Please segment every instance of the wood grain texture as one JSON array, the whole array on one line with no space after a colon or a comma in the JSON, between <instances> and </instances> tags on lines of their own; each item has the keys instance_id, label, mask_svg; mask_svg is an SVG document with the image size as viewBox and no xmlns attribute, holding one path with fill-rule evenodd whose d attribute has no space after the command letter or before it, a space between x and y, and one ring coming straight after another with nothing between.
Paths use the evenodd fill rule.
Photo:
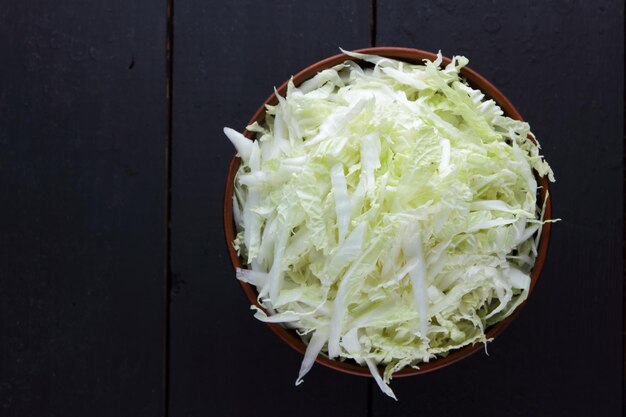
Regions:
<instances>
[{"instance_id":1,"label":"wood grain texture","mask_svg":"<svg viewBox=\"0 0 626 417\"><path fill-rule=\"evenodd\" d=\"M2 197L0 231L0 415L8 417L39 416L160 416L163 411L163 310L166 105L165 96L165 6L149 1L110 0L105 2L33 1L4 3L0 11L0 48L3 58L0 73L0 190Z\"/></svg>"},{"instance_id":2,"label":"wood grain texture","mask_svg":"<svg viewBox=\"0 0 626 417\"><path fill-rule=\"evenodd\" d=\"M441 49L445 55L464 54L470 59L470 66L490 80L508 96L531 126L556 174L557 181L552 190L555 217L564 219L554 226L548 260L533 296L517 321L489 347L490 356L479 354L450 368L420 377L394 381L393 386L401 402L393 403L375 391L373 401L373 416L456 416L460 415L501 416L621 416L623 411L623 220L624 212L623 189L623 1L586 2L571 0L548 1L466 2L441 0L425 2L378 0L376 44L405 46L434 51Z\"/></svg>"},{"instance_id":3,"label":"wood grain texture","mask_svg":"<svg viewBox=\"0 0 626 417\"><path fill-rule=\"evenodd\" d=\"M277 338L266 326L254 319L228 260L222 225L222 201L228 163L234 151L222 132L224 125L243 130L247 121L271 92L291 75L317 60L338 52L338 47L357 48L369 45L369 2L341 1L213 2L192 1L175 4L174 15L173 124L172 157L172 284L170 314L171 332L170 347L170 416L203 416L210 410L211 415L230 416L257 415L287 416L296 413L301 416L337 415L346 416L365 416L367 412L367 379L343 375L319 366L314 367L302 386L294 386L302 357Z\"/></svg>"}]
</instances>

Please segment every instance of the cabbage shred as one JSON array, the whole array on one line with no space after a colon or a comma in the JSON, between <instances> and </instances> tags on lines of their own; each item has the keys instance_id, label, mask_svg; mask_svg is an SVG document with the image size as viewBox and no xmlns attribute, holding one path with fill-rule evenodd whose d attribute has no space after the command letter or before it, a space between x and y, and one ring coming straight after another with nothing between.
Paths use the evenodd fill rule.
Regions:
<instances>
[{"instance_id":1,"label":"cabbage shred","mask_svg":"<svg viewBox=\"0 0 626 417\"><path fill-rule=\"evenodd\" d=\"M234 217L239 234L233 244L248 267L237 271L238 278L257 287L259 303L267 312L254 307L256 318L297 329L308 346L296 384L300 383L320 353L337 360L351 359L370 369L383 392L395 398L388 385L393 373L407 366L415 367L468 344L488 343L484 329L510 315L528 296L531 269L537 256L538 232L543 222L534 173L554 179L526 123L505 116L497 104L466 84L458 72L469 60L460 56L441 69L442 57L416 65L382 57L345 52L354 59L323 71L296 88L292 81L276 106L268 106L264 122L247 127L258 136L253 142L231 129L224 130L241 158L233 197ZM370 67L359 66L356 60L370 62Z\"/></svg>"}]
</instances>

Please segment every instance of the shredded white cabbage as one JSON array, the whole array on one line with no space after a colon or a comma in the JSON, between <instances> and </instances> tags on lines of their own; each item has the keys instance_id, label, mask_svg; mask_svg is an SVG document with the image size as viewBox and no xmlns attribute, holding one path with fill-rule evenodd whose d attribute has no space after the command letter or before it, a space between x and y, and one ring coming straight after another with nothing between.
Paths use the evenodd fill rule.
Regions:
<instances>
[{"instance_id":1,"label":"shredded white cabbage","mask_svg":"<svg viewBox=\"0 0 626 417\"><path fill-rule=\"evenodd\" d=\"M485 328L507 317L527 297L542 220L537 200L537 183L532 171L554 180L551 169L539 154L539 146L532 141L528 124L506 117L496 103L466 84L458 72L469 60L458 56L442 70L442 56L418 66L387 58L346 52L350 56L374 64L364 68L351 61L325 70L298 88L290 81L286 95L276 106L268 106L264 122L247 127L258 134L254 142L232 129L224 128L242 160L235 182L234 215L239 233L233 244L250 269L239 270L236 277L257 287L260 303L270 314L255 308L258 320L286 324L299 330L308 346L297 381L299 385L321 351L332 359L351 359L369 368L383 392L395 398L388 384L393 373L409 365L414 367L468 344L486 343ZM379 375L377 366L385 366L384 376Z\"/></svg>"}]
</instances>

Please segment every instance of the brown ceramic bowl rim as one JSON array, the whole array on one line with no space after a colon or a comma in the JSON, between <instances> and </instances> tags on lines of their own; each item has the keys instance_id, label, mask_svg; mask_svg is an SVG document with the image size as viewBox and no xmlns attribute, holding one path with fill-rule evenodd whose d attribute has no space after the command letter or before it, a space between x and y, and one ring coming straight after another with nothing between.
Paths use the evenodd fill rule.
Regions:
<instances>
[{"instance_id":1,"label":"brown ceramic bowl rim","mask_svg":"<svg viewBox=\"0 0 626 417\"><path fill-rule=\"evenodd\" d=\"M241 160L235 156L230 163L224 197L224 224L225 236L230 258L234 268L241 268L242 264L232 244L236 234L234 226L232 210L232 199L235 175ZM506 115L514 119L523 120L520 114L507 98L491 83L470 68L464 67L460 74L475 88L480 89L488 98L492 98L502 108ZM407 368L395 373L393 377L402 377L426 373L442 368L469 356L483 348L482 342L451 351L447 356L419 365L419 369ZM414 63L420 62L424 59L433 60L438 56L434 53L411 48L393 47L372 47L356 50L356 52L378 55ZM348 60L355 60L343 53L327 58L313 64L293 76L293 82L297 86L320 71ZM546 258L551 230L551 223L546 223L542 229L538 253L531 275L530 294L535 287ZM372 376L367 368L350 361L344 362L330 359L323 355L318 355L316 362L333 369L358 376ZM303 355L307 347L296 332L276 324L267 324L283 341ZM509 317L489 327L486 333L487 338L493 338L500 334L517 316L527 301L523 301ZM549 193L549 183L546 177L538 178L539 195L542 202L547 197L544 217L551 220L551 201ZM278 100L273 92L251 118L248 124L264 119L266 104L275 105ZM242 288L250 303L262 308L257 301L257 292L254 286L240 281ZM286 95L287 81L276 90L282 96ZM244 135L251 139L255 135L244 129ZM448 64L451 60L444 56L442 65Z\"/></svg>"}]
</instances>

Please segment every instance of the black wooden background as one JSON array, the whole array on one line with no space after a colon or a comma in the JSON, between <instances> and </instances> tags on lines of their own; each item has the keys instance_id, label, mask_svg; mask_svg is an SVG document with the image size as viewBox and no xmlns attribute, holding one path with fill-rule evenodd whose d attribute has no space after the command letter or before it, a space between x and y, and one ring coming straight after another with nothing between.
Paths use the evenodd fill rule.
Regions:
<instances>
[{"instance_id":1,"label":"black wooden background","mask_svg":"<svg viewBox=\"0 0 626 417\"><path fill-rule=\"evenodd\" d=\"M621 416L624 404L624 4L617 0L562 0L466 1L456 0L184 1L112 0L93 2L31 0L2 2L0 17L0 416L321 416ZM353 49L372 45L409 47L469 56L470 66L491 80L507 95L532 126L558 178L553 188L554 215L564 220L554 227L548 260L536 291L517 321L489 347L490 357L481 353L433 374L392 381L400 402L383 397L369 379L350 376L316 366L300 388L293 385L302 358L252 317L227 259L221 220L223 191L228 161L234 152L220 130L224 126L242 129L261 101L279 84L302 68L343 48Z\"/></svg>"}]
</instances>

